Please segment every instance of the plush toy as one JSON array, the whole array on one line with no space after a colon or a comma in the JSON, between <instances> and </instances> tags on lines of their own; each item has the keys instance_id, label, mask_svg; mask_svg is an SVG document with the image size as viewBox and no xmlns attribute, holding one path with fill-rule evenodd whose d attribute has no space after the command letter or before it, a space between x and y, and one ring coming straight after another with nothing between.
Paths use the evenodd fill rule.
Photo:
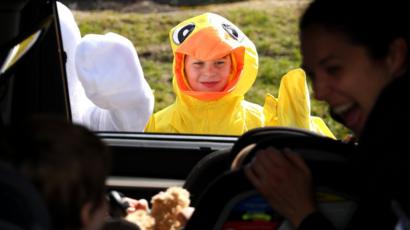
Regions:
<instances>
[{"instance_id":1,"label":"plush toy","mask_svg":"<svg viewBox=\"0 0 410 230\"><path fill-rule=\"evenodd\" d=\"M163 191L152 197L151 202L151 211L142 210L138 210L131 214L127 215L127 220L137 224L142 230L175 230L179 229L184 226L186 219L184 216L184 212L187 210L193 211L189 207L190 202L189 195L190 195L188 191L180 187L169 187L165 192Z\"/></svg>"}]
</instances>

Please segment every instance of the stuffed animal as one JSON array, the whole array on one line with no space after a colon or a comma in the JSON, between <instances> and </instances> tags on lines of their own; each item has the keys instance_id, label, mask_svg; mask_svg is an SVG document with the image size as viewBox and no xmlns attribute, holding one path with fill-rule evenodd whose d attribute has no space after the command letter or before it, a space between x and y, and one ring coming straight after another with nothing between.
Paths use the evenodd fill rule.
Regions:
<instances>
[{"instance_id":1,"label":"stuffed animal","mask_svg":"<svg viewBox=\"0 0 410 230\"><path fill-rule=\"evenodd\" d=\"M151 211L142 210L138 210L130 214L126 218L127 220L137 224L142 230L175 230L179 229L185 225L187 212L191 212L194 210L189 207L190 202L189 195L190 195L188 191L180 187L169 187L166 191L162 191L151 198Z\"/></svg>"}]
</instances>

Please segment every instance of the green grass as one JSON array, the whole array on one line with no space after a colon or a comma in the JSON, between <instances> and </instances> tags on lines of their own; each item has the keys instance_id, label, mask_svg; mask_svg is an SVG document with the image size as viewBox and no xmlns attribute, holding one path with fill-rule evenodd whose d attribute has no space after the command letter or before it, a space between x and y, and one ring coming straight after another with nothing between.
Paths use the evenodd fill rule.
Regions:
<instances>
[{"instance_id":1,"label":"green grass","mask_svg":"<svg viewBox=\"0 0 410 230\"><path fill-rule=\"evenodd\" d=\"M116 32L130 39L136 48L143 68L145 76L151 87L155 92L155 112L174 102L174 95L172 91L172 54L168 38L168 31L181 21L204 12L215 12L227 18L238 26L256 45L260 59L258 77L253 87L246 95L247 100L263 105L264 97L268 92L276 96L280 79L287 71L299 67L301 62L301 56L299 50L298 32L297 27L298 19L306 4L302 1L290 3L286 1L259 1L255 0L238 3L206 6L191 8L184 7L177 11L165 13L150 13L146 14L105 11L75 12L76 19L79 24L82 35L90 33L103 34L109 32ZM349 132L329 117L326 105L312 99L312 114L322 117L339 139Z\"/></svg>"}]
</instances>

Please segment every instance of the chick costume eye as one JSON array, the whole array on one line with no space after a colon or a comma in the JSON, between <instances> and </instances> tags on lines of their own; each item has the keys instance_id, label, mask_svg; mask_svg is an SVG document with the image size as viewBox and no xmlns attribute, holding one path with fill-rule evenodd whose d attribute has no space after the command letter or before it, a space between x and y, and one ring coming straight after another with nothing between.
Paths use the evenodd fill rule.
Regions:
<instances>
[{"instance_id":1,"label":"chick costume eye","mask_svg":"<svg viewBox=\"0 0 410 230\"><path fill-rule=\"evenodd\" d=\"M232 26L228 24L224 23L223 22L222 26L225 31L234 39L238 41L239 39L240 41L239 37L239 34L237 30Z\"/></svg>"},{"instance_id":2,"label":"chick costume eye","mask_svg":"<svg viewBox=\"0 0 410 230\"><path fill-rule=\"evenodd\" d=\"M172 37L175 44L180 45L192 32L195 28L195 24L193 23L192 23L185 26L175 30Z\"/></svg>"}]
</instances>

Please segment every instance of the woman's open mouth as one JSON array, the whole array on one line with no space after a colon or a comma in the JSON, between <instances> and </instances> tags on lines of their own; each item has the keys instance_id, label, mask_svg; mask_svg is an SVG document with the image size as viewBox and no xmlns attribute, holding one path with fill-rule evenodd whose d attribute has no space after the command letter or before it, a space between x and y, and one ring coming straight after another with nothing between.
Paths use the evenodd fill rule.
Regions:
<instances>
[{"instance_id":1,"label":"woman's open mouth","mask_svg":"<svg viewBox=\"0 0 410 230\"><path fill-rule=\"evenodd\" d=\"M344 125L351 129L356 133L360 133L362 125L362 113L357 103L351 103L342 105L332 108L333 114L337 115L337 120L341 121Z\"/></svg>"}]
</instances>

